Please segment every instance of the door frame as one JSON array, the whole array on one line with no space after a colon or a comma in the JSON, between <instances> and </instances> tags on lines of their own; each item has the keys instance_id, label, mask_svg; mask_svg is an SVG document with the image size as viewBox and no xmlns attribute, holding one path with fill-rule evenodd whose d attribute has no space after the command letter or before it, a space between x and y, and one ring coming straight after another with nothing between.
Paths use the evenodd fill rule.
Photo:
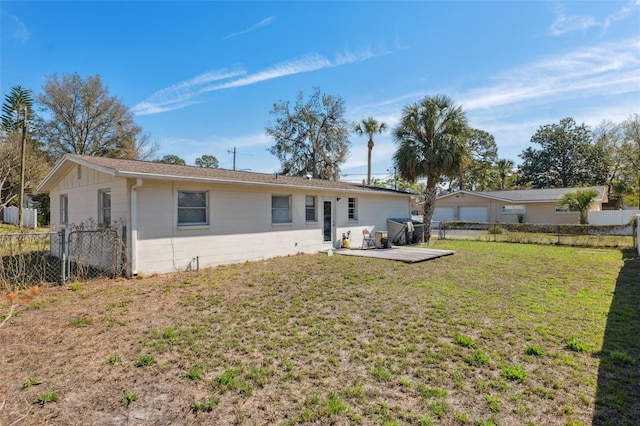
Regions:
<instances>
[{"instance_id":1,"label":"door frame","mask_svg":"<svg viewBox=\"0 0 640 426\"><path fill-rule=\"evenodd\" d=\"M323 250L327 250L333 248L335 248L336 234L335 209L335 204L333 199L327 198L322 198L322 234L322 246ZM325 208L328 202L330 206L330 216L331 230L330 241L324 241L325 220L326 222L327 218L325 214Z\"/></svg>"}]
</instances>

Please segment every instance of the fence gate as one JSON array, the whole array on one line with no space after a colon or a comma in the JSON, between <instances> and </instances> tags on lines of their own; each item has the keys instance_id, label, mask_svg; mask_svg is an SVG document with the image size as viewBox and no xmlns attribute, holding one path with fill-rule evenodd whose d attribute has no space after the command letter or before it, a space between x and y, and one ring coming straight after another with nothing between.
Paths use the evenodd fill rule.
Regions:
<instances>
[{"instance_id":1,"label":"fence gate","mask_svg":"<svg viewBox=\"0 0 640 426\"><path fill-rule=\"evenodd\" d=\"M68 234L64 256L63 278L65 281L84 280L101 276L108 276L112 278L123 273L125 266L125 245L123 239L115 229L102 229L100 230L75 230Z\"/></svg>"}]
</instances>

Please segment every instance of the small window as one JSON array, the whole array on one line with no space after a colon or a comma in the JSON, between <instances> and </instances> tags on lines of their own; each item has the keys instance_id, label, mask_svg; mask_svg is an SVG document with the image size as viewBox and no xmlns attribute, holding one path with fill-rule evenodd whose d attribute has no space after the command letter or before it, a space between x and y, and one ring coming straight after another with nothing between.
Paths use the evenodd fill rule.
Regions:
<instances>
[{"instance_id":1,"label":"small window","mask_svg":"<svg viewBox=\"0 0 640 426\"><path fill-rule=\"evenodd\" d=\"M77 178L78 180L82 179L82 170L81 165L78 164L77 167Z\"/></svg>"},{"instance_id":2,"label":"small window","mask_svg":"<svg viewBox=\"0 0 640 426\"><path fill-rule=\"evenodd\" d=\"M282 196L272 195L272 223L291 223L291 202L290 204L291 197L287 195L288 196Z\"/></svg>"},{"instance_id":3,"label":"small window","mask_svg":"<svg viewBox=\"0 0 640 426\"><path fill-rule=\"evenodd\" d=\"M503 205L502 208L502 213L505 214L525 214L525 206L523 205Z\"/></svg>"},{"instance_id":4,"label":"small window","mask_svg":"<svg viewBox=\"0 0 640 426\"><path fill-rule=\"evenodd\" d=\"M65 195L60 195L60 224L64 225L68 224L68 195L64 194Z\"/></svg>"},{"instance_id":5,"label":"small window","mask_svg":"<svg viewBox=\"0 0 640 426\"><path fill-rule=\"evenodd\" d=\"M317 222L317 218L316 197L314 196L305 196L305 216L307 222Z\"/></svg>"},{"instance_id":6,"label":"small window","mask_svg":"<svg viewBox=\"0 0 640 426\"><path fill-rule=\"evenodd\" d=\"M555 206L555 212L558 213L569 213L579 211L570 207L570 205L559 205L559 204Z\"/></svg>"},{"instance_id":7,"label":"small window","mask_svg":"<svg viewBox=\"0 0 640 426\"><path fill-rule=\"evenodd\" d=\"M178 225L204 225L208 224L208 201L207 192L187 191L178 191Z\"/></svg>"},{"instance_id":8,"label":"small window","mask_svg":"<svg viewBox=\"0 0 640 426\"><path fill-rule=\"evenodd\" d=\"M352 221L358 220L357 219L357 199L355 198L350 198L352 197L348 198L348 219Z\"/></svg>"},{"instance_id":9,"label":"small window","mask_svg":"<svg viewBox=\"0 0 640 426\"><path fill-rule=\"evenodd\" d=\"M110 226L111 222L111 190L103 190L99 192L99 224L106 227Z\"/></svg>"}]
</instances>

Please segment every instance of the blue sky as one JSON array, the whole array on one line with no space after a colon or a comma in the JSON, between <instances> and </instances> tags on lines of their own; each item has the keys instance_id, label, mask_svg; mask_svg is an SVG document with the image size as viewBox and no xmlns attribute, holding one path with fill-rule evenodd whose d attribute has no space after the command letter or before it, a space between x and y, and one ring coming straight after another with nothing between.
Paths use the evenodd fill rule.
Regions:
<instances>
[{"instance_id":1,"label":"blue sky","mask_svg":"<svg viewBox=\"0 0 640 426\"><path fill-rule=\"evenodd\" d=\"M523 1L348 2L86 1L1 1L0 6L1 41L0 88L3 97L16 84L39 92L48 74L78 73L82 76L100 74L111 92L136 113L136 121L162 146L159 155L176 154L191 164L202 154L216 155L222 168L232 168L233 157L228 152L236 147L236 168L270 173L279 169L279 161L266 150L274 143L264 132L274 101L294 100L300 90L309 95L316 85L323 92L343 97L349 122L372 116L394 128L404 106L428 95L446 94L466 111L470 125L495 135L500 157L516 161L539 126L556 122L567 116L594 127L603 120L619 122L640 111L640 0L610 1ZM347 180L360 180L366 176L366 138L352 135L350 156L342 168ZM388 177L395 145L388 131L375 139L372 170L376 179Z\"/></svg>"}]
</instances>

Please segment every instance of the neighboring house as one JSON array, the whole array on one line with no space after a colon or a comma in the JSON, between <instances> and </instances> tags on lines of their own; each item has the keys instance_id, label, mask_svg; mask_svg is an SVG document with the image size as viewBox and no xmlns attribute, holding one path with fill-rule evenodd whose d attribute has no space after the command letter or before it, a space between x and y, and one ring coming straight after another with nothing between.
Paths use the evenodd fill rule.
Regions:
<instances>
[{"instance_id":1,"label":"neighboring house","mask_svg":"<svg viewBox=\"0 0 640 426\"><path fill-rule=\"evenodd\" d=\"M344 182L292 177L275 174L265 174L66 154L38 186L37 191L51 194L51 224L56 229L92 222L102 226L117 223L125 225L130 274L161 273L186 269L196 257L202 267L304 253L312 253L340 246L343 233L351 232L351 247L360 246L364 227L372 231L387 231L387 218L410 217L411 209L410 193Z\"/></svg>"},{"instance_id":2,"label":"neighboring house","mask_svg":"<svg viewBox=\"0 0 640 426\"><path fill-rule=\"evenodd\" d=\"M602 203L607 201L606 187L602 186L583 188L561 188L475 192L463 190L440 196L436 200L436 206L433 220L436 222L445 221L494 222L515 223L519 221L518 216L522 215L522 221L526 223L545 224L579 224L579 212L569 211L568 207L559 205L560 200L564 194L581 189L594 189L597 194L596 198L590 209L592 211L602 211Z\"/></svg>"}]
</instances>

